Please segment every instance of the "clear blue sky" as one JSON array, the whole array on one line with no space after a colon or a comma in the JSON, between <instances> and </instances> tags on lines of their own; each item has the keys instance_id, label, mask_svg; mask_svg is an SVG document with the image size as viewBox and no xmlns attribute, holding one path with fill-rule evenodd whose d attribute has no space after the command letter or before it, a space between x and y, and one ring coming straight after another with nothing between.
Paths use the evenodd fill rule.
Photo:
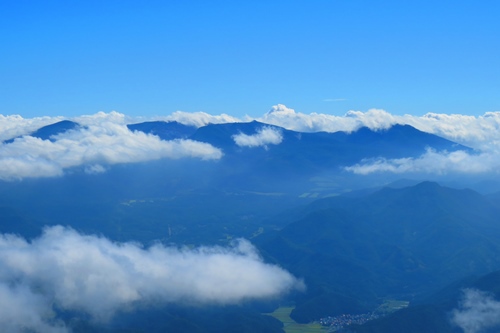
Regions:
<instances>
[{"instance_id":1,"label":"clear blue sky","mask_svg":"<svg viewBox=\"0 0 500 333\"><path fill-rule=\"evenodd\" d=\"M20 114L25 117L48 115L72 116L114 110L130 115L166 115L178 110L260 116L278 102L305 113L316 112L340 115L351 109L365 111L371 108L382 108L394 114L457 113L476 115L500 110L500 1L378 1L374 0L286 1L105 1L26 1L0 1L0 114Z\"/></svg>"}]
</instances>

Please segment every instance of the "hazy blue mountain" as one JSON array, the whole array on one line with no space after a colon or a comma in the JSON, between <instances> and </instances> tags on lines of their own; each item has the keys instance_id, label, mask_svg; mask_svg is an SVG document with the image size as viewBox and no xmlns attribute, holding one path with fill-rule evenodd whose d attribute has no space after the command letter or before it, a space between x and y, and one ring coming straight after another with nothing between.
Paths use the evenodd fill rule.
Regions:
<instances>
[{"instance_id":1,"label":"hazy blue mountain","mask_svg":"<svg viewBox=\"0 0 500 333\"><path fill-rule=\"evenodd\" d=\"M351 187L367 187L366 183L371 181L373 177L364 177L364 184L356 184L360 179L347 172L343 168L360 162L365 159L416 157L426 152L428 148L451 151L458 150L472 151L471 149L434 135L422 132L408 125L397 125L385 130L374 131L364 127L352 133L341 132L329 133L325 132L305 133L288 130L254 121L246 123L211 124L200 128L189 138L195 140L206 142L222 149L225 154L219 163L220 171L212 178L220 186L227 186L232 183L238 187L256 190L260 188L268 190L274 187L282 188L289 192L300 188L299 192L308 187L317 187L310 182L314 176L333 178L337 188L344 189ZM239 147L233 137L239 134L254 135L264 128L271 128L281 133L282 141L278 144L268 144L258 147Z\"/></svg>"},{"instance_id":2,"label":"hazy blue mountain","mask_svg":"<svg viewBox=\"0 0 500 333\"><path fill-rule=\"evenodd\" d=\"M460 149L471 151L468 148L432 134L420 131L408 125L395 125L388 129L375 131L365 127L359 129L353 133L341 132L329 133L325 132L305 133L287 130L279 127L253 121L248 123L211 124L198 129L190 138L194 140L206 142L222 149L229 154L243 154L259 152L262 157L271 157L283 160L287 159L288 164L301 166L309 164L322 167L335 167L353 164L363 159L379 157L392 158L417 156L425 152L427 148L452 151ZM266 126L282 133L283 141L278 145L269 144L264 147L238 147L233 139L234 135L242 133L248 135L253 135Z\"/></svg>"},{"instance_id":3,"label":"hazy blue mountain","mask_svg":"<svg viewBox=\"0 0 500 333\"><path fill-rule=\"evenodd\" d=\"M211 124L198 128L175 122L154 121L127 125L130 130L157 135L163 140L182 139L189 139L209 143L221 149L224 154L220 161L213 163L205 161L187 162L189 171L196 169L195 173L200 185L237 190L293 193L298 196L311 188L318 188L316 179L320 179L321 187L327 184L324 190L325 194L344 191L352 188L357 189L369 187L371 183L378 185L394 180L392 175L357 177L343 168L358 163L364 159L416 157L424 153L428 148L451 151L459 149L471 151L471 149L434 135L422 132L408 125L395 125L388 129L375 131L363 127L352 133L342 132L329 133L325 132L309 133L302 133L254 121L246 123ZM281 134L282 140L279 144L265 143L260 146L251 146L238 145L235 141L235 136L242 134L249 136L257 135L264 129L270 129ZM154 173L158 179L168 178L176 180L177 184L189 183L193 173L189 173L173 161L163 161L164 168L155 168ZM43 139L48 139L55 135L81 126L74 122L62 121L57 123L43 127L31 134ZM132 166L128 168L132 174L136 172ZM173 165L174 173L169 165Z\"/></svg>"},{"instance_id":4,"label":"hazy blue mountain","mask_svg":"<svg viewBox=\"0 0 500 333\"><path fill-rule=\"evenodd\" d=\"M379 297L390 295L405 299L412 299L416 295L434 290L452 281L473 274L482 274L500 268L500 245L498 241L500 237L499 209L486 198L472 190L456 190L440 186L435 183L425 182L415 186L401 189L386 188L365 197L335 197L315 201L300 212L294 212L298 219L274 235L263 236L258 241L261 248L271 260L275 260L297 275L304 276L306 282L313 291L300 302L292 314L294 318L303 322L315 319L314 314L326 310L320 305L326 301L317 298L316 289L322 290L323 298L326 291L332 293L331 303L335 301L335 292L358 301L358 313L364 310L363 304L371 304Z\"/></svg>"},{"instance_id":5,"label":"hazy blue mountain","mask_svg":"<svg viewBox=\"0 0 500 333\"><path fill-rule=\"evenodd\" d=\"M39 138L43 140L50 140L52 136L58 135L70 130L80 127L78 123L68 120L64 120L59 122L49 125L43 127L32 133L31 132L31 136Z\"/></svg>"},{"instance_id":6,"label":"hazy blue mountain","mask_svg":"<svg viewBox=\"0 0 500 333\"><path fill-rule=\"evenodd\" d=\"M97 323L90 323L84 320L68 320L71 325L73 332L78 333L100 332L105 333L123 333L127 332L142 333L231 333L235 332L248 333L284 333L282 323L273 317L262 314L247 305L239 306L222 306L198 307L166 306L154 309L148 308L131 313L127 312L120 315L111 322L104 325Z\"/></svg>"},{"instance_id":7,"label":"hazy blue mountain","mask_svg":"<svg viewBox=\"0 0 500 333\"><path fill-rule=\"evenodd\" d=\"M305 133L288 130L272 125L253 121L245 123L210 124L199 128L191 137L192 139L210 143L223 149L235 149L237 146L232 136L242 133L251 136L266 127L281 131L283 138L283 143L276 145L267 145L269 150L287 147L283 150L295 149L297 153L302 154L309 153L304 148L311 147L323 151L329 151L331 155L336 152L345 152L362 155L364 158L382 156L389 158L400 156L406 156L423 152L428 147L440 150L470 149L438 136L420 131L409 125L395 125L385 130L373 130L363 127L351 133L341 131L332 133L324 132ZM353 147L360 149L363 153L354 151Z\"/></svg>"},{"instance_id":8,"label":"hazy blue mountain","mask_svg":"<svg viewBox=\"0 0 500 333\"><path fill-rule=\"evenodd\" d=\"M195 132L197 128L193 126L185 125L175 121L171 121L167 122L163 121L154 121L150 122L146 122L126 125L132 131L140 131L149 134L157 135L159 137L163 140L184 139L188 138Z\"/></svg>"}]
</instances>

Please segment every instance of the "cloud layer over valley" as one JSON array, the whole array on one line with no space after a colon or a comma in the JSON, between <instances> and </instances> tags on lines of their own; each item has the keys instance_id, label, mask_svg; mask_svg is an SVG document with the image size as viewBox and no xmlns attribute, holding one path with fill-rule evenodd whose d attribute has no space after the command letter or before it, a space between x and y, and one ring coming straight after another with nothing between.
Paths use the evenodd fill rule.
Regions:
<instances>
[{"instance_id":1,"label":"cloud layer over valley","mask_svg":"<svg viewBox=\"0 0 500 333\"><path fill-rule=\"evenodd\" d=\"M57 226L45 229L40 237L31 241L12 235L0 235L0 297L4 311L0 315L0 330L6 332L36 331L41 332L66 332L64 325L55 314L55 310L74 311L87 314L96 322L106 322L117 312L132 310L137 305L180 303L188 305L199 304L233 304L250 299L272 298L293 290L305 288L303 283L281 268L263 262L254 248L248 241L240 240L230 248L214 247L204 247L193 249L166 247L159 244L146 248L134 243L115 243L105 238L89 235L83 235L71 229Z\"/></svg>"}]
</instances>

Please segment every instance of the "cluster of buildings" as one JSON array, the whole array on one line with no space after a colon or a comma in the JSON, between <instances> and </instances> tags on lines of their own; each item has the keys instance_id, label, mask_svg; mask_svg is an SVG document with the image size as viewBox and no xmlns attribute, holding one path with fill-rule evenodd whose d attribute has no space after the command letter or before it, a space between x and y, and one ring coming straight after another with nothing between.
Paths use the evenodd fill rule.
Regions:
<instances>
[{"instance_id":1,"label":"cluster of buildings","mask_svg":"<svg viewBox=\"0 0 500 333\"><path fill-rule=\"evenodd\" d=\"M334 332L353 324L363 324L371 320L379 318L380 316L376 314L372 313L368 313L366 314L360 314L356 315L350 314L343 314L338 316L332 317L330 316L319 319L319 323L323 326L329 327L329 331Z\"/></svg>"}]
</instances>

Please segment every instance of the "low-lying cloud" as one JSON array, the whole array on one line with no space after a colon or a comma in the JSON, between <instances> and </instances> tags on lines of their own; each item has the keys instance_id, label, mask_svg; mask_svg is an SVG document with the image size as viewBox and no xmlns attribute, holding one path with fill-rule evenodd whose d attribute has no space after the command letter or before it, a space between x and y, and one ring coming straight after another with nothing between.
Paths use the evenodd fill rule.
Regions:
<instances>
[{"instance_id":1,"label":"low-lying cloud","mask_svg":"<svg viewBox=\"0 0 500 333\"><path fill-rule=\"evenodd\" d=\"M488 293L475 289L465 289L463 292L463 298L458 308L452 311L451 322L462 329L466 333L479 333L492 328L500 328L500 302L496 300Z\"/></svg>"},{"instance_id":2,"label":"low-lying cloud","mask_svg":"<svg viewBox=\"0 0 500 333\"><path fill-rule=\"evenodd\" d=\"M265 126L260 129L255 134L249 135L242 133L233 136L233 139L236 144L241 147L256 147L263 146L265 147L270 144L276 145L281 143L283 139L280 129L267 126Z\"/></svg>"},{"instance_id":3,"label":"low-lying cloud","mask_svg":"<svg viewBox=\"0 0 500 333\"><path fill-rule=\"evenodd\" d=\"M137 131L133 132L128 129L125 124L119 123L123 120L118 113L109 115L99 114L95 117L81 117L80 120L86 125L55 136L50 140L44 140L27 135L16 138L13 142L0 144L0 179L5 180L21 179L31 177L51 177L63 175L66 169L83 166L86 172L93 173L103 172L107 165L138 162L169 158L174 159L190 157L204 160L219 159L222 155L222 151L208 144L191 140L179 140L165 141L156 136ZM109 118L115 120L110 122Z\"/></svg>"},{"instance_id":4,"label":"low-lying cloud","mask_svg":"<svg viewBox=\"0 0 500 333\"><path fill-rule=\"evenodd\" d=\"M459 173L476 174L494 172L498 172L500 165L500 154L495 154L488 152L475 154L460 150L451 152L444 151L440 153L429 148L424 154L416 158L411 157L407 158L389 159L384 158L368 159L354 165L345 167L346 170L356 174L364 175L387 172L399 174L408 173L446 174L451 173Z\"/></svg>"},{"instance_id":5,"label":"low-lying cloud","mask_svg":"<svg viewBox=\"0 0 500 333\"><path fill-rule=\"evenodd\" d=\"M176 303L191 304L234 304L245 300L276 297L293 289L303 289L303 283L279 267L264 263L253 246L247 240L240 240L231 247L202 247L194 249L167 247L159 244L146 248L134 243L115 243L103 237L81 234L69 228L56 226L45 229L40 237L31 241L12 235L0 235L0 302L4 304L0 317L0 332L68 332L62 321L57 318L54 310L73 311L86 314L94 321L101 322L109 320L120 310L132 310L137 305Z\"/></svg>"}]
</instances>

